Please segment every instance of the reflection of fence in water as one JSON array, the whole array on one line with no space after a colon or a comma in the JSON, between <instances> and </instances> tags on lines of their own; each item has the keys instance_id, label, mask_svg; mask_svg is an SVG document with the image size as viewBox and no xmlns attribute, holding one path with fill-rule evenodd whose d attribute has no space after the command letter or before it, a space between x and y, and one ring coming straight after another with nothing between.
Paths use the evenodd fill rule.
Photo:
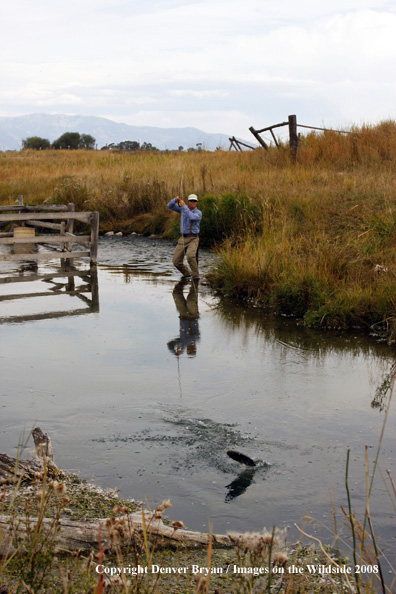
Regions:
<instances>
[{"instance_id":1,"label":"reflection of fence in water","mask_svg":"<svg viewBox=\"0 0 396 594\"><path fill-rule=\"evenodd\" d=\"M38 297L42 298L63 295L74 296L84 303L86 307L50 312L24 315L18 314L4 317L0 317L0 323L21 322L33 320L39 320L94 313L99 311L99 295L97 269L93 264L86 270L79 270L68 262L62 261L59 271L47 274L39 274L37 264L33 263L28 267L34 274L25 274L27 266L22 266L20 277L16 273L12 276L0 278L0 285L7 285L17 283L42 282L51 285L45 289L34 292L9 294L0 296L0 302L24 300Z\"/></svg>"}]
</instances>

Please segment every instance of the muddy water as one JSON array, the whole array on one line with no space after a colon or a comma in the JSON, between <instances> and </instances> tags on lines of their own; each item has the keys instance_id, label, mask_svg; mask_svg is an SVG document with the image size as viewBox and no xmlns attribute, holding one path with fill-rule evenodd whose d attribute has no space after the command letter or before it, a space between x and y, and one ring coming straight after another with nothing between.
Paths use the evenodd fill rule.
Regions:
<instances>
[{"instance_id":1,"label":"muddy water","mask_svg":"<svg viewBox=\"0 0 396 594\"><path fill-rule=\"evenodd\" d=\"M205 283L181 285L171 263L172 244L163 240L135 238L107 238L100 241L98 279L84 277L87 262L76 263L75 276L63 277L56 261L41 265L2 264L1 279L26 281L0 284L0 332L0 373L2 378L0 450L14 455L20 435L37 425L52 437L57 464L105 486L118 488L123 495L156 504L167 497L173 501L169 516L202 531L210 520L216 532L289 526L291 538L296 537L295 523L303 526L302 516L309 515L331 528L331 501L336 501L337 514L346 501L344 479L347 448L351 450L349 481L354 508L361 514L365 498L364 447L369 446L369 464L372 468L384 419L387 399L386 383L395 360L393 351L386 344L356 335L341 336L318 333L298 327L293 320L280 319L215 298ZM393 511L379 473L373 487L371 508L377 530L389 547L395 548ZM392 403L380 455L382 471L388 468L396 475L394 430L396 409ZM245 470L225 455L226 448L241 451L258 461L255 470ZM202 250L200 263L203 274L210 265L213 255ZM322 537L329 543L332 537L325 532ZM319 534L311 525L307 532Z\"/></svg>"}]
</instances>

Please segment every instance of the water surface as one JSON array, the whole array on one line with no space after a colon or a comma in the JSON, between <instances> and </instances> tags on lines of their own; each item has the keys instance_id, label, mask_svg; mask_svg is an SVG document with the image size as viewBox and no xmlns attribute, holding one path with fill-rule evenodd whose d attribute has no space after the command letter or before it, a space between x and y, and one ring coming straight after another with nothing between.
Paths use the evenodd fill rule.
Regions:
<instances>
[{"instance_id":1,"label":"water surface","mask_svg":"<svg viewBox=\"0 0 396 594\"><path fill-rule=\"evenodd\" d=\"M365 497L364 447L368 444L370 469L373 464L384 419L387 397L386 384L394 362L394 349L361 335L322 334L297 326L294 320L279 318L215 298L206 284L181 284L171 264L173 245L164 240L133 237L100 239L97 279L77 276L21 282L28 277L61 274L58 263L1 265L1 278L22 281L0 283L0 332L0 371L2 379L0 450L15 455L20 434L37 425L52 438L56 464L104 486L118 488L121 494L155 505L169 497L173 504L168 515L197 530L205 530L210 520L216 532L289 526L291 537L297 537L293 523L303 526L302 516L309 515L331 527L331 500L336 501L337 514L341 517L340 504L346 506L344 478L347 448L351 450L349 483L356 512L363 513ZM371 509L377 530L389 547L394 547L394 518L384 483L378 473L373 490ZM393 432L396 412L392 406L381 450L381 469L396 472ZM240 450L258 462L255 471L245 470L225 455L226 448ZM202 249L200 265L204 275L214 256ZM84 260L74 263L78 273L89 270ZM332 535L323 534L328 543Z\"/></svg>"}]
</instances>

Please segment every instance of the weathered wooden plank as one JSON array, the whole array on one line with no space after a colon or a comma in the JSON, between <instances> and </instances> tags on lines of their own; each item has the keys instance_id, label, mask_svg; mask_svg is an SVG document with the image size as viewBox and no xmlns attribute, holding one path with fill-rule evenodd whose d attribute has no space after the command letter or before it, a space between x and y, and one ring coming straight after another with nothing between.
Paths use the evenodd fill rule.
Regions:
<instances>
[{"instance_id":1,"label":"weathered wooden plank","mask_svg":"<svg viewBox=\"0 0 396 594\"><path fill-rule=\"evenodd\" d=\"M90 278L90 272L88 271L84 272L75 270L67 272L62 272L55 274L48 274L44 275L36 274L31 274L24 276L0 277L0 284L9 284L25 282L40 281L50 281L57 278L68 278L76 276L82 279L86 280Z\"/></svg>"},{"instance_id":2,"label":"weathered wooden plank","mask_svg":"<svg viewBox=\"0 0 396 594\"><path fill-rule=\"evenodd\" d=\"M68 219L77 220L84 223L89 224L91 223L91 218L93 213L89 212L69 212L62 212L64 213L56 212L39 212L35 213L35 220L63 220ZM8 214L0 214L0 222L23 221L31 219L31 213L20 213Z\"/></svg>"},{"instance_id":3,"label":"weathered wooden plank","mask_svg":"<svg viewBox=\"0 0 396 594\"><path fill-rule=\"evenodd\" d=\"M78 293L76 292L74 296L75 296L85 303L89 306L90 306L93 304L92 300L88 298L84 295L82 293ZM91 292L90 290L88 291L84 291L87 292Z\"/></svg>"},{"instance_id":4,"label":"weathered wooden plank","mask_svg":"<svg viewBox=\"0 0 396 594\"><path fill-rule=\"evenodd\" d=\"M69 209L68 205L26 205L25 204L24 209L29 212L44 212L48 211L53 212L65 212L69 211Z\"/></svg>"},{"instance_id":5,"label":"weathered wooden plank","mask_svg":"<svg viewBox=\"0 0 396 594\"><path fill-rule=\"evenodd\" d=\"M99 310L99 305L92 301L92 305L88 307L73 310L61 311L57 311L48 313L38 314L31 314L18 316L14 316L0 317L0 325L6 323L18 323L30 321L38 321L52 319L56 319L64 317L78 316L98 312Z\"/></svg>"},{"instance_id":6,"label":"weathered wooden plank","mask_svg":"<svg viewBox=\"0 0 396 594\"><path fill-rule=\"evenodd\" d=\"M90 257L90 251L60 252L62 251L54 251L50 252L31 253L17 254L0 254L0 261L9 261L32 260L49 260L58 258L63 259L69 259L83 257Z\"/></svg>"},{"instance_id":7,"label":"weathered wooden plank","mask_svg":"<svg viewBox=\"0 0 396 594\"><path fill-rule=\"evenodd\" d=\"M74 233L74 222L72 219L68 218L67 221L66 232L69 233ZM74 203L69 203L68 208L69 206L68 210L71 212L73 212L75 211L75 207Z\"/></svg>"},{"instance_id":8,"label":"weathered wooden plank","mask_svg":"<svg viewBox=\"0 0 396 594\"><path fill-rule=\"evenodd\" d=\"M261 137L258 131L255 130L253 126L252 125L249 129L251 133L252 133L263 148L268 151L268 146L265 142Z\"/></svg>"},{"instance_id":9,"label":"weathered wooden plank","mask_svg":"<svg viewBox=\"0 0 396 594\"><path fill-rule=\"evenodd\" d=\"M51 229L55 230L60 231L62 223L50 223L50 222L34 220L31 219L26 221L26 226L33 227L38 227Z\"/></svg>"},{"instance_id":10,"label":"weathered wooden plank","mask_svg":"<svg viewBox=\"0 0 396 594\"><path fill-rule=\"evenodd\" d=\"M81 293L91 293L91 288L79 288L72 290L49 290L41 292L23 294L19 294L7 295L0 296L0 302L4 301L8 301L22 299L27 299L37 297L41 297L56 296L65 295L81 297Z\"/></svg>"},{"instance_id":11,"label":"weathered wooden plank","mask_svg":"<svg viewBox=\"0 0 396 594\"><path fill-rule=\"evenodd\" d=\"M38 243L36 244L43 243L59 244L66 243L75 243L85 245L89 245L91 238L89 235L83 235L79 236L71 235L39 235L39 236L23 238L0 238L0 245L27 244Z\"/></svg>"},{"instance_id":12,"label":"weathered wooden plank","mask_svg":"<svg viewBox=\"0 0 396 594\"><path fill-rule=\"evenodd\" d=\"M0 212L19 212L23 211L36 212L50 211L55 212L57 211L64 212L69 210L69 206L65 205L32 205L28 206L24 205L2 205L0 208Z\"/></svg>"},{"instance_id":13,"label":"weathered wooden plank","mask_svg":"<svg viewBox=\"0 0 396 594\"><path fill-rule=\"evenodd\" d=\"M282 126L288 125L288 122L284 122L277 124L266 127L259 130L256 130L257 133L261 133L265 131L268 131L273 128L284 127Z\"/></svg>"},{"instance_id":14,"label":"weathered wooden plank","mask_svg":"<svg viewBox=\"0 0 396 594\"><path fill-rule=\"evenodd\" d=\"M255 147L252 146L245 143L241 141L236 139L236 142L240 148L240 145L245 146L245 147L250 149L255 150Z\"/></svg>"}]
</instances>

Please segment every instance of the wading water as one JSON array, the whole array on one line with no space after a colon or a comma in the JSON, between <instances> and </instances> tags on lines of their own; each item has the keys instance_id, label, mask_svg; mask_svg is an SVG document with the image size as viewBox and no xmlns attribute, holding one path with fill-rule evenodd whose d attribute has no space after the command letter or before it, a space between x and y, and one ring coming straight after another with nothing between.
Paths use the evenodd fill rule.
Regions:
<instances>
[{"instance_id":1,"label":"wading water","mask_svg":"<svg viewBox=\"0 0 396 594\"><path fill-rule=\"evenodd\" d=\"M291 539L300 537L294 523L327 540L317 526L307 527L301 517L308 516L329 527L332 522L332 504L347 507L344 482L346 451L351 449L350 486L355 512L365 512L365 444L372 464L381 431L395 352L387 344L358 333L321 333L297 325L293 318L282 318L215 296L205 281L197 289L191 281L181 281L172 264L173 241L136 237L100 239L97 274L95 291L96 303L81 301L77 275L75 291L62 292L62 279L12 284L2 283L0 368L3 381L0 451L15 453L21 435L38 425L51 436L58 465L104 487L118 488L123 497L139 499L154 509L162 499L171 499L173 507L166 511L170 520L181 520L193 530L221 532L286 528ZM371 511L383 544L394 550L394 526L385 487L379 474L372 488ZM395 472L394 444L389 429L384 435L381 452L387 468ZM27 277L34 272L25 262L3 265L2 277ZM206 249L200 250L200 274L204 278L216 257ZM51 261L34 270L47 276L60 272ZM77 273L87 268L87 261L75 261ZM243 464L227 451L245 456L251 462ZM394 409L389 410L388 428L395 424Z\"/></svg>"}]
</instances>

